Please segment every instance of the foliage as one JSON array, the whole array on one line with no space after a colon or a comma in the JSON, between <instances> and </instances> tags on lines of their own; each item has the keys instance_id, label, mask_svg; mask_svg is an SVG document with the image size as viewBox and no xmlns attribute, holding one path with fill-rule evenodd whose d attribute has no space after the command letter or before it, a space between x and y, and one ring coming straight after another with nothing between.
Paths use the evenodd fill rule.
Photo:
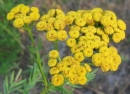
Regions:
<instances>
[{"instance_id":1,"label":"foliage","mask_svg":"<svg viewBox=\"0 0 130 94\"><path fill-rule=\"evenodd\" d=\"M4 93L7 94L15 91L23 93L28 94L31 88L35 87L36 83L40 81L43 85L41 94L49 94L52 92L58 92L64 94L73 94L73 90L76 88L81 88L82 86L87 84L95 78L97 69L93 70L92 65L96 67L100 67L103 72L112 71L116 71L121 62L121 58L116 48L109 45L109 41L112 40L116 43L117 43L124 39L125 37L126 24L123 20L117 19L116 15L114 12L107 10L103 10L100 8L95 8L91 10L86 10L70 11L65 14L62 10L58 9L53 9L49 10L47 14L44 15L40 18L39 8L35 7L30 7L23 4L19 4L10 11L7 15L7 20L14 20L13 23L14 27L23 29L27 31L31 40L31 46L27 46L32 56L32 60L36 63L34 63L33 69L28 79L17 82L14 81L14 73L12 73L10 82L9 83L7 76L4 83ZM32 29L32 25L36 26L38 31L45 31L46 37L49 41L56 43L54 44L55 50L51 50L48 54L49 54L49 58L48 62L49 72L51 75L51 79L48 79L48 72L45 71L46 67L43 63L41 58L40 51L42 44L41 40L36 44L33 36ZM71 50L72 56L69 55L64 57L61 59L58 47L58 41L65 41L67 46L69 46ZM92 63L86 63L88 62L83 63L86 58L92 59ZM21 72L21 71L15 76L17 81ZM70 26L70 30L67 33L66 26ZM110 23L113 22L113 24ZM112 39L111 38L112 35Z\"/></svg>"},{"instance_id":2,"label":"foliage","mask_svg":"<svg viewBox=\"0 0 130 94\"><path fill-rule=\"evenodd\" d=\"M16 92L14 93L18 92L24 94L28 94L31 89L35 86L38 81L39 83L40 78L39 80L39 73L38 68L36 64L35 63L30 73L30 75L28 79L25 79L21 80L21 76L23 76L21 74L22 70L19 70L19 71L16 76L14 76L14 72L13 71L10 77L8 77L6 76L4 83L3 87L4 85L4 94L9 94L13 92Z\"/></svg>"},{"instance_id":3,"label":"foliage","mask_svg":"<svg viewBox=\"0 0 130 94\"><path fill-rule=\"evenodd\" d=\"M23 3L27 4L31 2L33 0L18 0L20 1L16 0L0 0L0 14L1 12L0 19L0 40L1 38L0 43L0 74L5 74L9 72L14 66L14 63L16 64L15 61L19 59L18 55L22 49L20 48L24 48L24 47L20 40L20 36L18 32L17 32L15 28L12 28L12 26L9 21L6 20L6 16L8 12L9 12L11 8L19 3ZM15 65L15 67L16 66L18 65Z\"/></svg>"}]
</instances>

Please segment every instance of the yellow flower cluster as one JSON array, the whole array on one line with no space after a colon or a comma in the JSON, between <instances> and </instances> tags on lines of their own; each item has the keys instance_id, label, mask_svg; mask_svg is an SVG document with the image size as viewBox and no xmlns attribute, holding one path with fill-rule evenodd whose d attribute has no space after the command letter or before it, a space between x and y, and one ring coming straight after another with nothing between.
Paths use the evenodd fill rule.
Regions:
<instances>
[{"instance_id":1,"label":"yellow flower cluster","mask_svg":"<svg viewBox=\"0 0 130 94\"><path fill-rule=\"evenodd\" d=\"M81 65L79 61L77 61L74 57L70 56L68 56L64 57L61 61L57 62L57 58L59 54L58 55L58 51L54 50L51 50L49 53L50 60L49 58L48 64L50 68L50 74L52 75L52 79L51 79L54 86L60 86L64 83L65 79L71 83L72 84L76 84L83 85L87 83L87 79L86 77L87 73L92 71L91 67L87 64Z\"/></svg>"},{"instance_id":2,"label":"yellow flower cluster","mask_svg":"<svg viewBox=\"0 0 130 94\"><path fill-rule=\"evenodd\" d=\"M20 28L24 26L25 24L29 24L33 21L37 21L39 18L40 17L39 10L37 7L31 7L30 9L30 7L23 4L20 4L18 5L10 10L10 11L7 15L7 19L10 20L14 20L13 24L16 28Z\"/></svg>"},{"instance_id":3,"label":"yellow flower cluster","mask_svg":"<svg viewBox=\"0 0 130 94\"><path fill-rule=\"evenodd\" d=\"M68 36L67 32L63 29L66 27L66 22L65 24L66 17L64 13L65 12L63 12L59 9L52 9L50 10L49 10L47 14L43 15L40 19L40 20L36 25L37 30L42 31L44 31L45 29L46 33L46 38L50 41L56 41L57 39L61 41L65 41Z\"/></svg>"},{"instance_id":4,"label":"yellow flower cluster","mask_svg":"<svg viewBox=\"0 0 130 94\"><path fill-rule=\"evenodd\" d=\"M118 53L117 49L115 47L111 47L103 46L99 49L99 53L95 53L92 57L92 62L93 62L95 66L100 67L101 67L102 71L105 72L110 71L108 70L115 71L117 70L119 65L120 65L121 62L121 58L119 54Z\"/></svg>"},{"instance_id":5,"label":"yellow flower cluster","mask_svg":"<svg viewBox=\"0 0 130 94\"><path fill-rule=\"evenodd\" d=\"M89 57L92 58L92 61L94 65L98 67L100 66L103 72L105 72L109 70L114 71L116 71L121 62L121 58L118 53L116 48L114 47L110 47L109 44L110 40L111 42L111 38L116 44L125 38L125 34L126 26L125 22L119 19L117 19L116 15L114 12L107 10L103 10L100 8L95 8L91 10L86 10L70 11L65 15L73 17L70 19L72 23L69 23L70 27L70 29L68 33L69 35L69 37L66 42L67 46L69 46L74 57L77 61L82 62L86 56L88 59ZM113 54L114 52L113 51L117 52L114 54ZM73 19L73 21L71 19L74 18ZM97 53L98 52L100 53Z\"/></svg>"},{"instance_id":6,"label":"yellow flower cluster","mask_svg":"<svg viewBox=\"0 0 130 94\"><path fill-rule=\"evenodd\" d=\"M102 72L112 71L116 71L121 62L121 58L116 48L112 46L109 46L109 43L112 39L116 44L125 38L125 34L126 26L125 22L117 18L116 14L114 12L107 10L103 10L100 8L95 8L91 10L86 10L70 11L65 14L63 12L59 14L57 14L56 10L53 9L48 12L48 14L42 16L41 19L42 20L38 23L45 21L43 22L47 25L43 25L44 29L41 29L42 26L37 28L38 30L38 28L42 30L47 30L46 36L49 41L54 41L56 40L63 35L65 36L64 34L58 35L59 30L64 30L66 33L65 28L65 26L69 25L70 27L68 31L68 35L65 39L67 38L66 43L67 46L70 47L73 56L68 56L64 57L61 61L57 62L57 58L56 60L49 60L48 64L51 68L50 70L50 74L53 75L52 78L52 83L56 86L62 85L64 81L63 79L66 78L72 84L78 84L82 85L86 83L87 81L86 74L92 70L90 66L86 63L87 64L82 64L82 63L85 59L86 58L90 58L92 59L92 63L97 67L101 67ZM53 27L48 28L52 30L48 30L47 24L51 22ZM60 82L55 82L57 81L61 81L59 85L58 83ZM49 21L51 20L53 16L53 21ZM50 62L54 63L50 65ZM61 19L63 21L60 23Z\"/></svg>"}]
</instances>

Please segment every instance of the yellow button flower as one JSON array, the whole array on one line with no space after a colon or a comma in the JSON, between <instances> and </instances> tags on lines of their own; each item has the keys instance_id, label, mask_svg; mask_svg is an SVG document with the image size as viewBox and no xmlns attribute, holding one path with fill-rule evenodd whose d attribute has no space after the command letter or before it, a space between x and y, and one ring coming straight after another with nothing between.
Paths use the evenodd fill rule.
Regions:
<instances>
[{"instance_id":1,"label":"yellow button flower","mask_svg":"<svg viewBox=\"0 0 130 94\"><path fill-rule=\"evenodd\" d=\"M75 59L71 56L67 56L65 57L61 60L70 62Z\"/></svg>"},{"instance_id":2,"label":"yellow button flower","mask_svg":"<svg viewBox=\"0 0 130 94\"><path fill-rule=\"evenodd\" d=\"M12 8L10 12L14 14L15 14L19 13L20 9L19 7L14 7L13 10Z\"/></svg>"},{"instance_id":3,"label":"yellow button flower","mask_svg":"<svg viewBox=\"0 0 130 94\"><path fill-rule=\"evenodd\" d=\"M46 34L46 38L50 41L56 41L57 39L57 32L54 30L49 30Z\"/></svg>"},{"instance_id":4,"label":"yellow button flower","mask_svg":"<svg viewBox=\"0 0 130 94\"><path fill-rule=\"evenodd\" d=\"M60 71L64 71L67 67L66 63L65 63L62 61L57 64L57 67Z\"/></svg>"},{"instance_id":5,"label":"yellow button flower","mask_svg":"<svg viewBox=\"0 0 130 94\"><path fill-rule=\"evenodd\" d=\"M84 26L86 23L84 19L82 18L76 18L75 20L75 24L78 26Z\"/></svg>"},{"instance_id":6,"label":"yellow button flower","mask_svg":"<svg viewBox=\"0 0 130 94\"><path fill-rule=\"evenodd\" d=\"M61 20L56 20L54 23L54 27L59 30L63 30L66 26L65 21Z\"/></svg>"},{"instance_id":7,"label":"yellow button flower","mask_svg":"<svg viewBox=\"0 0 130 94\"><path fill-rule=\"evenodd\" d=\"M60 14L64 14L64 12L60 9L56 9L56 15Z\"/></svg>"},{"instance_id":8,"label":"yellow button flower","mask_svg":"<svg viewBox=\"0 0 130 94\"><path fill-rule=\"evenodd\" d=\"M95 53L92 57L92 61L95 66L101 66L102 64L102 55L99 53Z\"/></svg>"},{"instance_id":9,"label":"yellow button flower","mask_svg":"<svg viewBox=\"0 0 130 94\"><path fill-rule=\"evenodd\" d=\"M104 30L106 34L110 35L114 33L114 31L112 27L108 26L109 27L105 27Z\"/></svg>"},{"instance_id":10,"label":"yellow button flower","mask_svg":"<svg viewBox=\"0 0 130 94\"><path fill-rule=\"evenodd\" d=\"M103 9L96 7L97 8L93 8L92 11L91 9L92 13L97 12L102 13L103 11Z\"/></svg>"},{"instance_id":11,"label":"yellow button flower","mask_svg":"<svg viewBox=\"0 0 130 94\"><path fill-rule=\"evenodd\" d=\"M26 14L23 14L19 13L21 14L17 14L16 13L15 18L22 18L26 17Z\"/></svg>"},{"instance_id":12,"label":"yellow button flower","mask_svg":"<svg viewBox=\"0 0 130 94\"><path fill-rule=\"evenodd\" d=\"M65 14L60 14L56 15L56 17L57 21L58 19L61 20L65 21L66 19L66 18Z\"/></svg>"},{"instance_id":13,"label":"yellow button flower","mask_svg":"<svg viewBox=\"0 0 130 94\"><path fill-rule=\"evenodd\" d=\"M11 12L7 14L7 20L11 20L14 19L14 13Z\"/></svg>"},{"instance_id":14,"label":"yellow button flower","mask_svg":"<svg viewBox=\"0 0 130 94\"><path fill-rule=\"evenodd\" d=\"M30 16L24 16L23 19L24 23L28 24L32 23L30 22L32 21Z\"/></svg>"},{"instance_id":15,"label":"yellow button flower","mask_svg":"<svg viewBox=\"0 0 130 94\"><path fill-rule=\"evenodd\" d=\"M25 6L21 7L21 8L20 12L24 14L25 14L29 13L30 9L29 6Z\"/></svg>"},{"instance_id":16,"label":"yellow button flower","mask_svg":"<svg viewBox=\"0 0 130 94\"><path fill-rule=\"evenodd\" d=\"M100 47L104 46L108 46L108 43L104 41L100 41Z\"/></svg>"},{"instance_id":17,"label":"yellow button flower","mask_svg":"<svg viewBox=\"0 0 130 94\"><path fill-rule=\"evenodd\" d=\"M84 56L89 57L91 57L93 54L93 49L91 48L87 48L83 50L83 52Z\"/></svg>"},{"instance_id":18,"label":"yellow button flower","mask_svg":"<svg viewBox=\"0 0 130 94\"><path fill-rule=\"evenodd\" d=\"M40 14L37 12L32 12L31 11L30 16L32 20L32 21L36 21L40 18Z\"/></svg>"},{"instance_id":19,"label":"yellow button flower","mask_svg":"<svg viewBox=\"0 0 130 94\"><path fill-rule=\"evenodd\" d=\"M91 72L92 70L92 69L89 64L84 64L84 68L85 67L87 72Z\"/></svg>"},{"instance_id":20,"label":"yellow button flower","mask_svg":"<svg viewBox=\"0 0 130 94\"><path fill-rule=\"evenodd\" d=\"M121 56L118 54L116 54L113 56L113 60L115 64L120 65L121 63Z\"/></svg>"},{"instance_id":21,"label":"yellow button flower","mask_svg":"<svg viewBox=\"0 0 130 94\"><path fill-rule=\"evenodd\" d=\"M70 72L71 69L72 68L69 67L65 68L65 70L63 72L64 77L68 77L72 75Z\"/></svg>"},{"instance_id":22,"label":"yellow button flower","mask_svg":"<svg viewBox=\"0 0 130 94\"><path fill-rule=\"evenodd\" d=\"M105 63L103 63L102 67L101 65L101 69L104 73L105 72L109 71L110 67L109 64Z\"/></svg>"},{"instance_id":23,"label":"yellow button flower","mask_svg":"<svg viewBox=\"0 0 130 94\"><path fill-rule=\"evenodd\" d=\"M115 43L119 43L121 41L122 37L120 33L114 33L112 37L112 38Z\"/></svg>"},{"instance_id":24,"label":"yellow button flower","mask_svg":"<svg viewBox=\"0 0 130 94\"><path fill-rule=\"evenodd\" d=\"M74 17L76 14L76 12L74 11L70 11L66 13L66 16L70 16L74 18Z\"/></svg>"},{"instance_id":25,"label":"yellow button flower","mask_svg":"<svg viewBox=\"0 0 130 94\"><path fill-rule=\"evenodd\" d=\"M96 33L96 28L93 26L88 26L88 31L94 33Z\"/></svg>"},{"instance_id":26,"label":"yellow button flower","mask_svg":"<svg viewBox=\"0 0 130 94\"><path fill-rule=\"evenodd\" d=\"M46 25L46 29L47 31L54 30L55 29L52 23L46 23L47 27Z\"/></svg>"},{"instance_id":27,"label":"yellow button flower","mask_svg":"<svg viewBox=\"0 0 130 94\"><path fill-rule=\"evenodd\" d=\"M87 33L89 31L88 27L82 27L80 31L83 33Z\"/></svg>"},{"instance_id":28,"label":"yellow button flower","mask_svg":"<svg viewBox=\"0 0 130 94\"><path fill-rule=\"evenodd\" d=\"M67 46L72 47L76 44L76 40L73 38L68 38L66 42Z\"/></svg>"},{"instance_id":29,"label":"yellow button flower","mask_svg":"<svg viewBox=\"0 0 130 94\"><path fill-rule=\"evenodd\" d=\"M103 34L102 36L102 40L106 42L107 43L109 43L109 36L107 34Z\"/></svg>"},{"instance_id":30,"label":"yellow button flower","mask_svg":"<svg viewBox=\"0 0 130 94\"><path fill-rule=\"evenodd\" d=\"M109 48L106 46L102 46L101 48L100 46L99 52L106 56L108 56L110 53Z\"/></svg>"},{"instance_id":31,"label":"yellow button flower","mask_svg":"<svg viewBox=\"0 0 130 94\"><path fill-rule=\"evenodd\" d=\"M78 47L80 47L78 45L74 45L71 49L71 51L73 54L81 51L80 50Z\"/></svg>"},{"instance_id":32,"label":"yellow button flower","mask_svg":"<svg viewBox=\"0 0 130 94\"><path fill-rule=\"evenodd\" d=\"M90 40L94 38L94 34L92 32L88 32L86 33L85 34L86 38Z\"/></svg>"},{"instance_id":33,"label":"yellow button flower","mask_svg":"<svg viewBox=\"0 0 130 94\"><path fill-rule=\"evenodd\" d=\"M102 28L98 27L96 30L96 33L99 35L103 35L104 34L104 30Z\"/></svg>"},{"instance_id":34,"label":"yellow button flower","mask_svg":"<svg viewBox=\"0 0 130 94\"><path fill-rule=\"evenodd\" d=\"M41 20L46 21L51 17L47 14L44 14L40 19Z\"/></svg>"},{"instance_id":35,"label":"yellow button flower","mask_svg":"<svg viewBox=\"0 0 130 94\"><path fill-rule=\"evenodd\" d=\"M117 71L118 68L118 64L117 64L114 63L110 65L110 70L113 71Z\"/></svg>"},{"instance_id":36,"label":"yellow button flower","mask_svg":"<svg viewBox=\"0 0 130 94\"><path fill-rule=\"evenodd\" d=\"M74 15L74 19L81 18L81 13L76 12L75 17Z\"/></svg>"},{"instance_id":37,"label":"yellow button flower","mask_svg":"<svg viewBox=\"0 0 130 94\"><path fill-rule=\"evenodd\" d=\"M110 26L114 28L117 28L117 24L116 20L111 20L110 22Z\"/></svg>"},{"instance_id":38,"label":"yellow button flower","mask_svg":"<svg viewBox=\"0 0 130 94\"><path fill-rule=\"evenodd\" d=\"M56 74L58 74L60 71L59 72L58 68L54 67L52 67L49 72L50 72L51 75Z\"/></svg>"},{"instance_id":39,"label":"yellow button flower","mask_svg":"<svg viewBox=\"0 0 130 94\"><path fill-rule=\"evenodd\" d=\"M73 26L70 26L70 30L76 30L80 31L80 26L75 25L71 25Z\"/></svg>"},{"instance_id":40,"label":"yellow button flower","mask_svg":"<svg viewBox=\"0 0 130 94\"><path fill-rule=\"evenodd\" d=\"M69 25L73 23L74 19L72 16L66 16L66 24Z\"/></svg>"},{"instance_id":41,"label":"yellow button flower","mask_svg":"<svg viewBox=\"0 0 130 94\"><path fill-rule=\"evenodd\" d=\"M85 21L86 19L86 24L90 25L91 24L94 22L93 18L91 13L85 12L82 14L82 17Z\"/></svg>"},{"instance_id":42,"label":"yellow button flower","mask_svg":"<svg viewBox=\"0 0 130 94\"><path fill-rule=\"evenodd\" d=\"M95 48L94 41L90 40L87 40L87 43L86 41L87 48L92 48L93 50L94 46Z\"/></svg>"},{"instance_id":43,"label":"yellow button flower","mask_svg":"<svg viewBox=\"0 0 130 94\"><path fill-rule=\"evenodd\" d=\"M87 46L86 42L84 41L79 41L77 45L78 45L78 49L81 50L85 49Z\"/></svg>"},{"instance_id":44,"label":"yellow button flower","mask_svg":"<svg viewBox=\"0 0 130 94\"><path fill-rule=\"evenodd\" d=\"M102 16L100 20L101 24L104 26L109 26L110 24L110 18L106 16Z\"/></svg>"},{"instance_id":45,"label":"yellow button flower","mask_svg":"<svg viewBox=\"0 0 130 94\"><path fill-rule=\"evenodd\" d=\"M57 50L51 50L49 53L49 57L51 58L55 58L53 59L58 58L59 54Z\"/></svg>"},{"instance_id":46,"label":"yellow button flower","mask_svg":"<svg viewBox=\"0 0 130 94\"><path fill-rule=\"evenodd\" d=\"M112 46L110 47L109 48L110 54L112 55L113 54L117 54L118 52L116 48Z\"/></svg>"},{"instance_id":47,"label":"yellow button flower","mask_svg":"<svg viewBox=\"0 0 130 94\"><path fill-rule=\"evenodd\" d=\"M39 9L36 7L31 7L31 11L34 12L39 12Z\"/></svg>"},{"instance_id":48,"label":"yellow button flower","mask_svg":"<svg viewBox=\"0 0 130 94\"><path fill-rule=\"evenodd\" d=\"M70 30L69 33L70 37L73 38L78 38L80 34L81 33L77 30Z\"/></svg>"},{"instance_id":49,"label":"yellow button flower","mask_svg":"<svg viewBox=\"0 0 130 94\"><path fill-rule=\"evenodd\" d=\"M117 24L120 29L122 30L126 30L126 25L124 21L122 20L117 20Z\"/></svg>"},{"instance_id":50,"label":"yellow button flower","mask_svg":"<svg viewBox=\"0 0 130 94\"><path fill-rule=\"evenodd\" d=\"M79 41L85 41L85 43L88 39L87 40L86 36L80 36L79 39Z\"/></svg>"},{"instance_id":51,"label":"yellow button flower","mask_svg":"<svg viewBox=\"0 0 130 94\"><path fill-rule=\"evenodd\" d=\"M85 85L87 83L87 79L86 76L79 76L78 79L78 84L81 85Z\"/></svg>"},{"instance_id":52,"label":"yellow button flower","mask_svg":"<svg viewBox=\"0 0 130 94\"><path fill-rule=\"evenodd\" d=\"M56 13L55 9L50 9L47 14L51 17L55 16L55 11Z\"/></svg>"},{"instance_id":53,"label":"yellow button flower","mask_svg":"<svg viewBox=\"0 0 130 94\"><path fill-rule=\"evenodd\" d=\"M78 84L78 75L77 74L73 74L71 75L70 75L68 79L71 84Z\"/></svg>"},{"instance_id":54,"label":"yellow button flower","mask_svg":"<svg viewBox=\"0 0 130 94\"><path fill-rule=\"evenodd\" d=\"M53 75L51 80L53 85L56 86L60 86L64 83L64 79L63 75L59 74L55 74L54 77Z\"/></svg>"},{"instance_id":55,"label":"yellow button flower","mask_svg":"<svg viewBox=\"0 0 130 94\"><path fill-rule=\"evenodd\" d=\"M102 17L102 13L98 12L94 12L93 15L93 19L98 22L99 22L101 17Z\"/></svg>"},{"instance_id":56,"label":"yellow button flower","mask_svg":"<svg viewBox=\"0 0 130 94\"><path fill-rule=\"evenodd\" d=\"M36 25L37 30L41 31L46 30L47 24L45 21L39 21Z\"/></svg>"},{"instance_id":57,"label":"yellow button flower","mask_svg":"<svg viewBox=\"0 0 130 94\"><path fill-rule=\"evenodd\" d=\"M57 63L57 59L49 59L48 64L49 67L54 67Z\"/></svg>"},{"instance_id":58,"label":"yellow button flower","mask_svg":"<svg viewBox=\"0 0 130 94\"><path fill-rule=\"evenodd\" d=\"M76 71L79 76L85 76L87 72L84 66L82 66L78 67L78 69Z\"/></svg>"},{"instance_id":59,"label":"yellow button flower","mask_svg":"<svg viewBox=\"0 0 130 94\"><path fill-rule=\"evenodd\" d=\"M16 28L20 28L24 26L24 22L22 18L16 18L13 23L13 24Z\"/></svg>"},{"instance_id":60,"label":"yellow button flower","mask_svg":"<svg viewBox=\"0 0 130 94\"><path fill-rule=\"evenodd\" d=\"M84 56L82 52L78 52L74 54L74 58L80 62L84 60Z\"/></svg>"},{"instance_id":61,"label":"yellow button flower","mask_svg":"<svg viewBox=\"0 0 130 94\"><path fill-rule=\"evenodd\" d=\"M51 17L47 19L47 22L53 24L55 22L56 18L55 17Z\"/></svg>"},{"instance_id":62,"label":"yellow button flower","mask_svg":"<svg viewBox=\"0 0 130 94\"><path fill-rule=\"evenodd\" d=\"M58 40L63 41L65 41L66 40L68 36L66 31L64 30L60 30L58 31L57 32Z\"/></svg>"}]
</instances>

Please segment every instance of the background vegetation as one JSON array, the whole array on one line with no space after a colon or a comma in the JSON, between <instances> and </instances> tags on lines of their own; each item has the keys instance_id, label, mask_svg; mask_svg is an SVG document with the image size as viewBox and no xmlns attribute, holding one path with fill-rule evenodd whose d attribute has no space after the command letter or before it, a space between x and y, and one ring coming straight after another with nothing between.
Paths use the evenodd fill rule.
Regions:
<instances>
[{"instance_id":1,"label":"background vegetation","mask_svg":"<svg viewBox=\"0 0 130 94\"><path fill-rule=\"evenodd\" d=\"M33 61L31 61L29 53L26 46L30 44L30 40L28 35L27 32L20 29L15 29L12 25L12 23L6 20L6 15L10 10L10 9L16 5L21 3L26 4L32 6L36 6L41 9L41 14L42 14L46 13L49 9L54 8L60 8L65 12L72 10L85 9L91 9L95 7L99 7L108 10L114 11L117 15L117 17L125 21L127 25L126 35L126 39L122 41L117 45L118 44L112 44L117 47L120 54L122 58L122 63L119 68L117 72L111 72L103 73L99 70L95 79L93 82L89 83L89 85L80 89L75 89L74 94L97 94L97 93L101 94L101 92L107 94L130 94L130 80L129 82L130 76L130 31L129 33L130 27L130 0L0 0L0 90L2 93L3 87L2 89L3 81L5 75L10 75L11 71L15 71L16 74L19 69L23 70L21 78L26 78L28 75L33 64ZM52 45L52 44L48 42L45 38L45 34L41 32L37 32L34 27L33 32L36 42L39 36L42 39L43 43L41 53L42 58L46 61L47 60L45 56L42 55L45 55L51 49ZM68 48L63 44L59 44L60 48L60 52L62 56L69 54ZM40 84L38 84L32 89L30 94L38 94L40 89Z\"/></svg>"}]
</instances>

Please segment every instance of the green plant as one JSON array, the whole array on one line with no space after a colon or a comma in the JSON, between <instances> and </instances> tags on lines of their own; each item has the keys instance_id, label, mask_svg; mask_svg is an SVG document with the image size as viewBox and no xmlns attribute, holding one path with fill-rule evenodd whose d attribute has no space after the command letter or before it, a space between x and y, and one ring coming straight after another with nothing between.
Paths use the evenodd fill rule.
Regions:
<instances>
[{"instance_id":1,"label":"green plant","mask_svg":"<svg viewBox=\"0 0 130 94\"><path fill-rule=\"evenodd\" d=\"M16 30L15 28L12 28L12 24L10 24L10 22L6 20L6 16L8 12L9 12L11 8L19 3L23 3L27 4L31 2L33 0L27 0L29 1L23 0L18 0L20 1L14 0L13 1L7 0L0 0L0 14L1 12L0 19L0 40L1 38L0 43L0 74L5 74L9 73L10 70L17 66L16 60L19 60L18 54L22 51L21 50L25 48L21 41L20 40L20 35Z\"/></svg>"},{"instance_id":2,"label":"green plant","mask_svg":"<svg viewBox=\"0 0 130 94\"><path fill-rule=\"evenodd\" d=\"M49 94L52 92L59 92L63 94L73 94L73 90L76 88L81 88L82 86L87 84L95 78L97 69L96 67L101 68L102 72L112 71L116 71L121 62L121 58L116 48L109 45L109 41L112 40L117 43L125 38L125 32L126 26L125 22L117 18L114 12L106 10L104 11L100 8L95 8L91 10L85 10L71 11L65 14L62 10L58 9L53 9L49 10L47 14L44 14L40 19L39 9L36 7L30 7L23 4L19 4L10 11L7 15L7 20L12 20L14 19L13 23L14 27L23 29L27 31L31 40L31 44L28 48L32 56L32 60L34 61L33 73L30 74L29 78L24 82L23 88L14 89L26 94L28 94L30 89L34 87L39 80L43 85L42 89L41 94ZM44 65L45 64L42 60L39 52L41 48L42 42L40 38L37 45L33 37L32 28L35 25L38 31L45 31L48 41L54 42L54 50L50 51L48 56L49 58L48 62L48 66ZM69 55L62 58L61 59L58 47L58 41L66 41L66 45L71 49L72 56ZM7 94L11 92L9 87L13 86L8 84L8 80L6 77L4 86ZM52 77L48 79L48 72L45 71L46 67L49 67L49 72ZM66 26L70 26L70 30L68 32L65 29ZM90 63L84 61L89 58L92 62Z\"/></svg>"}]
</instances>

